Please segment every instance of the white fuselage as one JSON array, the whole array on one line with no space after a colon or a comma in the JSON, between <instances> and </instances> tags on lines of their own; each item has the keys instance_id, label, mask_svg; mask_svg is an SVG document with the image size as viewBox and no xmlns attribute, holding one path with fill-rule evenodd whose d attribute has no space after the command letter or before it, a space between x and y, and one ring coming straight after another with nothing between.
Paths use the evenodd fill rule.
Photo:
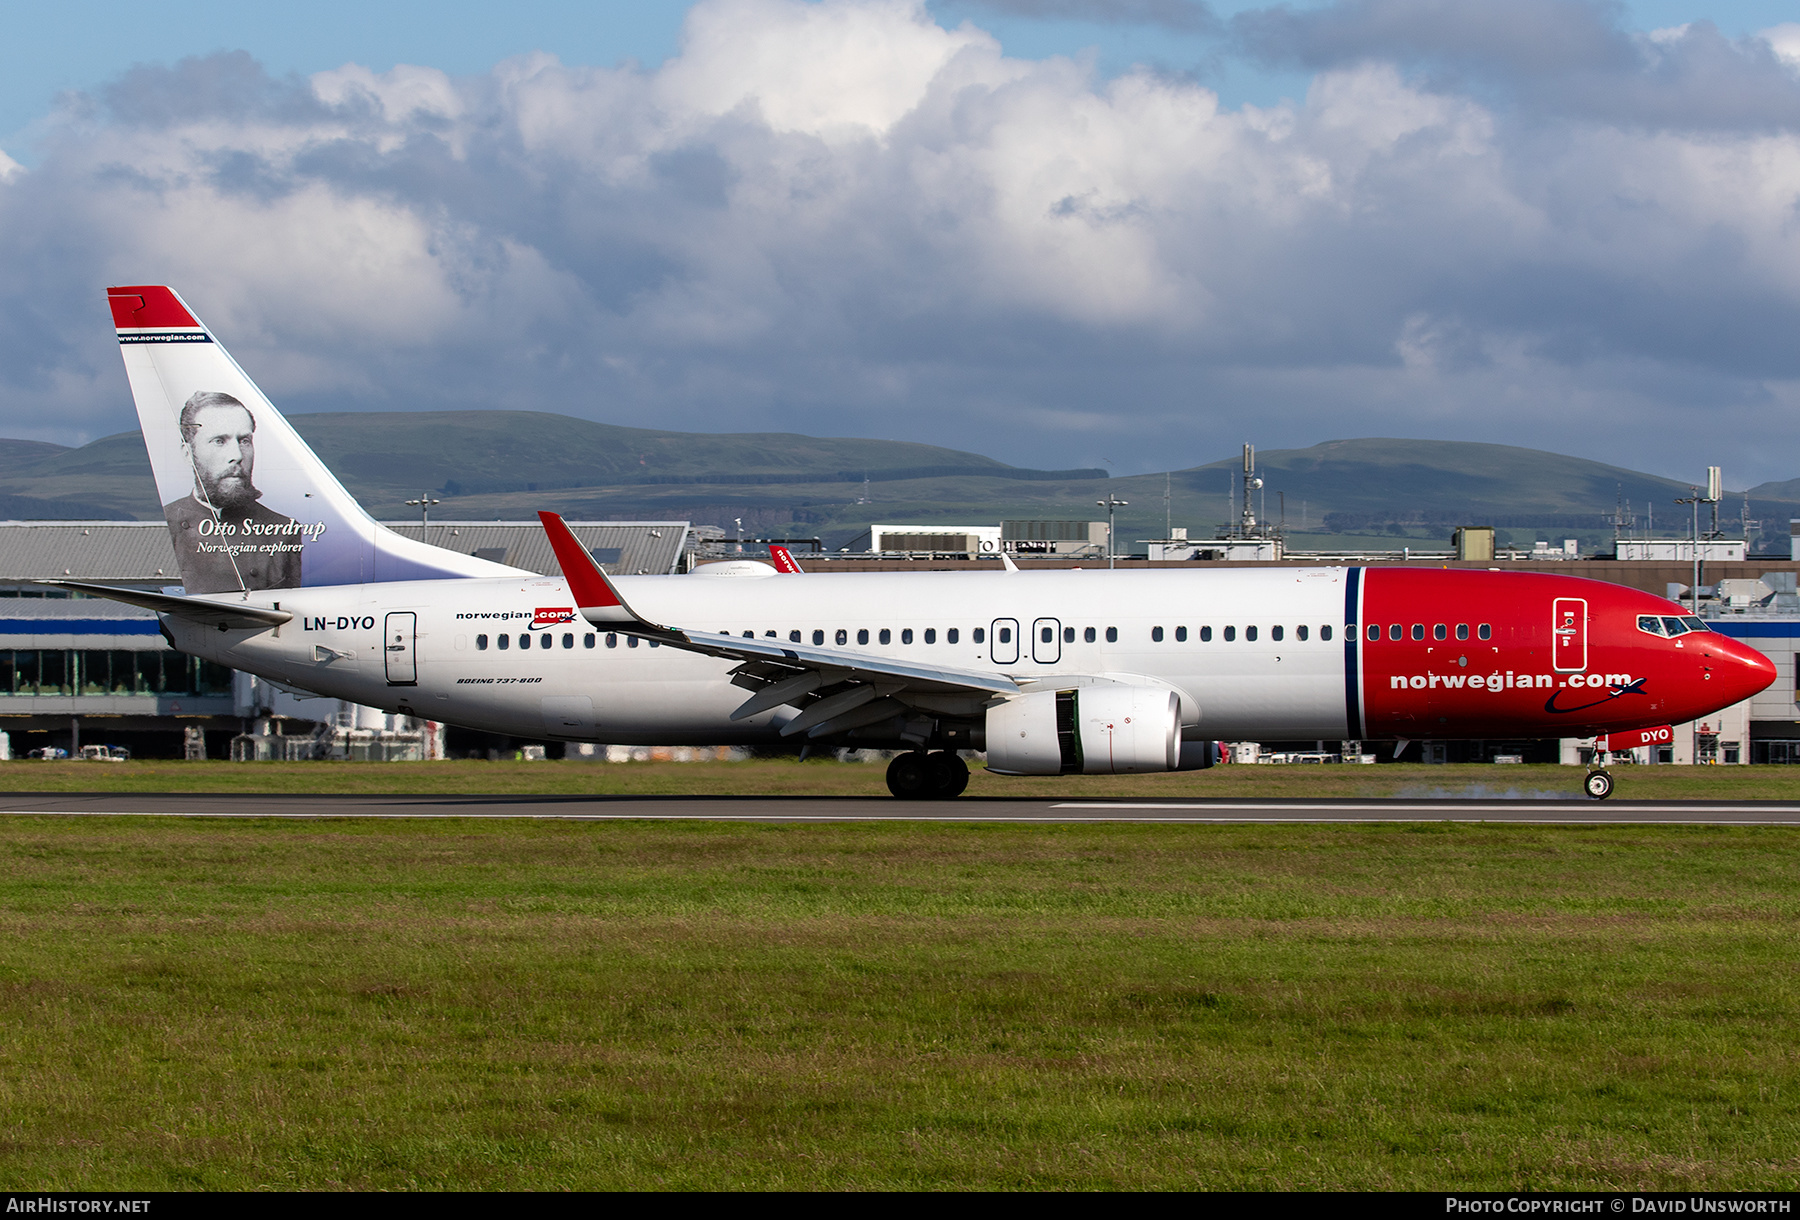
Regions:
<instances>
[{"instance_id":1,"label":"white fuselage","mask_svg":"<svg viewBox=\"0 0 1800 1220\"><path fill-rule=\"evenodd\" d=\"M1191 739L1314 740L1346 736L1345 569L1126 572L1105 571L872 573L758 577L690 576L619 578L618 590L645 619L688 631L801 641L955 670L1004 674L1033 684L1109 676L1169 686L1180 694L1183 735ZM359 703L507 735L634 744L739 744L771 741L797 710L785 706L736 723L728 718L751 694L730 681L734 663L600 631L579 619L555 621L575 605L564 579L542 578L440 580L294 589L250 594L247 600L295 615L278 629L218 631L164 616L179 648L276 681Z\"/></svg>"}]
</instances>

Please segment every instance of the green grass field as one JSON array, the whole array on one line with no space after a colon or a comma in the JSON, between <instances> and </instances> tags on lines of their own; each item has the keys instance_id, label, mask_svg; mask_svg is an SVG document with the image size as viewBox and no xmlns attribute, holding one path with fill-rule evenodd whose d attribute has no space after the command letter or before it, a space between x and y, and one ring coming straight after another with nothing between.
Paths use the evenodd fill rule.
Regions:
<instances>
[{"instance_id":1,"label":"green grass field","mask_svg":"<svg viewBox=\"0 0 1800 1220\"><path fill-rule=\"evenodd\" d=\"M1795 1188L1800 1178L1800 1031L1796 964L1800 831L1772 828L1418 826L844 825L107 821L0 818L0 1185L8 1189L745 1187ZM275 768L219 766L198 773L252 777Z\"/></svg>"},{"instance_id":2,"label":"green grass field","mask_svg":"<svg viewBox=\"0 0 1800 1220\"><path fill-rule=\"evenodd\" d=\"M139 761L123 764L24 761L0 762L0 792L151 791L178 792L448 794L753 795L886 796L883 764L781 759L728 763L445 762L426 764L177 762ZM1221 766L1206 771L1138 776L1005 777L975 770L967 793L972 797L1065 798L1168 798L1522 796L1579 798L1583 771L1578 767L1398 764L1374 766ZM1800 766L1633 767L1615 767L1616 799L1800 799Z\"/></svg>"}]
</instances>

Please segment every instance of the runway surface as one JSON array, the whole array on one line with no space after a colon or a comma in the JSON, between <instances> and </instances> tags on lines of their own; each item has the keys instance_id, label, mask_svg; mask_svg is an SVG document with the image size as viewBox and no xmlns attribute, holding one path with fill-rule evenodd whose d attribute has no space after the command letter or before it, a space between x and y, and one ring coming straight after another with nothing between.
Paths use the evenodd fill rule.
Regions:
<instances>
[{"instance_id":1,"label":"runway surface","mask_svg":"<svg viewBox=\"0 0 1800 1220\"><path fill-rule=\"evenodd\" d=\"M911 802L880 798L640 797L471 795L455 796L14 793L0 796L0 816L266 818L628 820L792 823L903 821L958 823L1293 823L1480 822L1546 824L1800 825L1800 803L1535 799L1453 798L1313 800L1072 801L965 799L949 802Z\"/></svg>"}]
</instances>

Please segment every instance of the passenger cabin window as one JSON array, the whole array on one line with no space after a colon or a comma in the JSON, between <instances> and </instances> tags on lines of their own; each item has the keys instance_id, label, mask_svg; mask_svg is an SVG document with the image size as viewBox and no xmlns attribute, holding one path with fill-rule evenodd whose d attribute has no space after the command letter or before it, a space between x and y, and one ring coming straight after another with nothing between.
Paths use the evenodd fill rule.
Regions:
<instances>
[{"instance_id":1,"label":"passenger cabin window","mask_svg":"<svg viewBox=\"0 0 1800 1220\"><path fill-rule=\"evenodd\" d=\"M798 643L802 641L802 632L796 629L789 632L788 638L790 642Z\"/></svg>"},{"instance_id":2,"label":"passenger cabin window","mask_svg":"<svg viewBox=\"0 0 1800 1220\"><path fill-rule=\"evenodd\" d=\"M1366 628L1366 639L1371 642L1378 641L1381 637L1381 629L1379 625L1370 624Z\"/></svg>"},{"instance_id":3,"label":"passenger cabin window","mask_svg":"<svg viewBox=\"0 0 1800 1220\"><path fill-rule=\"evenodd\" d=\"M1253 642L1257 640L1258 636L1258 628L1255 626L1247 626L1245 629L1245 640L1248 642Z\"/></svg>"},{"instance_id":4,"label":"passenger cabin window","mask_svg":"<svg viewBox=\"0 0 1800 1220\"><path fill-rule=\"evenodd\" d=\"M497 637L497 647L501 650L507 650L510 646L510 636L502 634Z\"/></svg>"},{"instance_id":5,"label":"passenger cabin window","mask_svg":"<svg viewBox=\"0 0 1800 1220\"><path fill-rule=\"evenodd\" d=\"M583 638L583 646L587 649L592 649L596 647L596 633L586 633Z\"/></svg>"},{"instance_id":6,"label":"passenger cabin window","mask_svg":"<svg viewBox=\"0 0 1800 1220\"><path fill-rule=\"evenodd\" d=\"M1447 628L1445 624L1436 624L1433 628L1433 638L1438 641L1442 641L1447 639Z\"/></svg>"},{"instance_id":7,"label":"passenger cabin window","mask_svg":"<svg viewBox=\"0 0 1800 1220\"><path fill-rule=\"evenodd\" d=\"M1296 629L1296 635L1298 640L1304 642L1309 638L1309 628L1305 625L1298 625Z\"/></svg>"},{"instance_id":8,"label":"passenger cabin window","mask_svg":"<svg viewBox=\"0 0 1800 1220\"><path fill-rule=\"evenodd\" d=\"M1223 640L1226 642L1234 642L1236 638L1236 630L1235 626L1226 626L1223 630Z\"/></svg>"},{"instance_id":9,"label":"passenger cabin window","mask_svg":"<svg viewBox=\"0 0 1800 1220\"><path fill-rule=\"evenodd\" d=\"M923 634L923 642L928 645L935 644L937 635L936 629L932 628L926 628Z\"/></svg>"},{"instance_id":10,"label":"passenger cabin window","mask_svg":"<svg viewBox=\"0 0 1800 1220\"><path fill-rule=\"evenodd\" d=\"M1404 629L1401 624L1392 624L1389 629L1389 637L1390 641L1399 641L1403 639Z\"/></svg>"},{"instance_id":11,"label":"passenger cabin window","mask_svg":"<svg viewBox=\"0 0 1800 1220\"><path fill-rule=\"evenodd\" d=\"M615 633L607 633L605 639L606 647L611 648L616 648L618 643L618 635Z\"/></svg>"},{"instance_id":12,"label":"passenger cabin window","mask_svg":"<svg viewBox=\"0 0 1800 1220\"><path fill-rule=\"evenodd\" d=\"M1076 637L1076 633L1074 627L1065 627L1063 633L1063 642L1068 643L1073 643Z\"/></svg>"},{"instance_id":13,"label":"passenger cabin window","mask_svg":"<svg viewBox=\"0 0 1800 1220\"><path fill-rule=\"evenodd\" d=\"M1328 624L1320 627L1320 638L1324 641L1331 641L1333 633L1332 626ZM1354 633L1353 624L1350 629L1353 635Z\"/></svg>"},{"instance_id":14,"label":"passenger cabin window","mask_svg":"<svg viewBox=\"0 0 1800 1220\"><path fill-rule=\"evenodd\" d=\"M955 628L950 628L946 630L945 637L947 643L953 645L959 643L959 629ZM976 636L976 642L980 642L979 636Z\"/></svg>"},{"instance_id":15,"label":"passenger cabin window","mask_svg":"<svg viewBox=\"0 0 1800 1220\"><path fill-rule=\"evenodd\" d=\"M1284 632L1284 628L1280 625L1276 625L1271 628L1271 640L1278 642L1283 641Z\"/></svg>"},{"instance_id":16,"label":"passenger cabin window","mask_svg":"<svg viewBox=\"0 0 1800 1220\"><path fill-rule=\"evenodd\" d=\"M1425 629L1423 624L1413 624L1411 631L1411 638L1415 641L1422 641L1425 637Z\"/></svg>"},{"instance_id":17,"label":"passenger cabin window","mask_svg":"<svg viewBox=\"0 0 1800 1220\"><path fill-rule=\"evenodd\" d=\"M476 637L476 644L477 650L487 650L489 646L489 637L485 634L478 634Z\"/></svg>"},{"instance_id":18,"label":"passenger cabin window","mask_svg":"<svg viewBox=\"0 0 1800 1220\"><path fill-rule=\"evenodd\" d=\"M1097 633L1095 627L1086 627L1083 632L1083 639L1085 643L1094 643L1097 639Z\"/></svg>"},{"instance_id":19,"label":"passenger cabin window","mask_svg":"<svg viewBox=\"0 0 1800 1220\"><path fill-rule=\"evenodd\" d=\"M1009 627L1000 627L997 632L997 638L999 643L1006 644L1012 642L1012 629Z\"/></svg>"},{"instance_id":20,"label":"passenger cabin window","mask_svg":"<svg viewBox=\"0 0 1800 1220\"><path fill-rule=\"evenodd\" d=\"M576 646L573 633L565 633L563 637L563 647L566 649L572 649Z\"/></svg>"},{"instance_id":21,"label":"passenger cabin window","mask_svg":"<svg viewBox=\"0 0 1800 1220\"><path fill-rule=\"evenodd\" d=\"M547 632L539 637L540 641L540 647L546 649L552 648L555 642L553 636Z\"/></svg>"},{"instance_id":22,"label":"passenger cabin window","mask_svg":"<svg viewBox=\"0 0 1800 1220\"><path fill-rule=\"evenodd\" d=\"M1469 637L1469 629L1468 624L1464 623L1456 625L1456 639L1460 641L1466 641Z\"/></svg>"},{"instance_id":23,"label":"passenger cabin window","mask_svg":"<svg viewBox=\"0 0 1800 1220\"><path fill-rule=\"evenodd\" d=\"M1185 626L1180 626L1175 629L1175 638L1177 642L1185 642L1188 638L1188 628Z\"/></svg>"},{"instance_id":24,"label":"passenger cabin window","mask_svg":"<svg viewBox=\"0 0 1800 1220\"><path fill-rule=\"evenodd\" d=\"M1485 641L1491 638L1491 625L1484 623L1479 625L1478 630L1478 638Z\"/></svg>"},{"instance_id":25,"label":"passenger cabin window","mask_svg":"<svg viewBox=\"0 0 1800 1220\"><path fill-rule=\"evenodd\" d=\"M971 630L972 642L978 645L984 643L986 633L985 628L978 627Z\"/></svg>"},{"instance_id":26,"label":"passenger cabin window","mask_svg":"<svg viewBox=\"0 0 1800 1220\"><path fill-rule=\"evenodd\" d=\"M847 644L848 640L847 629L837 629L835 633L835 643L841 646Z\"/></svg>"},{"instance_id":27,"label":"passenger cabin window","mask_svg":"<svg viewBox=\"0 0 1800 1220\"><path fill-rule=\"evenodd\" d=\"M825 641L825 634L823 630L815 629L812 633L812 643L816 646L822 646Z\"/></svg>"},{"instance_id":28,"label":"passenger cabin window","mask_svg":"<svg viewBox=\"0 0 1800 1220\"><path fill-rule=\"evenodd\" d=\"M857 632L857 643L860 645L867 645L870 637L868 629L859 629Z\"/></svg>"},{"instance_id":29,"label":"passenger cabin window","mask_svg":"<svg viewBox=\"0 0 1800 1220\"><path fill-rule=\"evenodd\" d=\"M1109 626L1105 630L1105 642L1110 643L1116 643L1118 639L1118 628Z\"/></svg>"},{"instance_id":30,"label":"passenger cabin window","mask_svg":"<svg viewBox=\"0 0 1800 1220\"><path fill-rule=\"evenodd\" d=\"M1211 642L1213 633L1211 626L1202 626L1199 630L1199 640L1202 642Z\"/></svg>"},{"instance_id":31,"label":"passenger cabin window","mask_svg":"<svg viewBox=\"0 0 1800 1220\"><path fill-rule=\"evenodd\" d=\"M914 633L912 629L902 629L901 636L901 643L909 645L913 643Z\"/></svg>"},{"instance_id":32,"label":"passenger cabin window","mask_svg":"<svg viewBox=\"0 0 1800 1220\"><path fill-rule=\"evenodd\" d=\"M1151 631L1151 638L1153 642L1161 642L1164 637L1164 628L1161 626L1154 626Z\"/></svg>"},{"instance_id":33,"label":"passenger cabin window","mask_svg":"<svg viewBox=\"0 0 1800 1220\"><path fill-rule=\"evenodd\" d=\"M879 644L884 645L890 644L892 640L892 636L891 629L879 629Z\"/></svg>"},{"instance_id":34,"label":"passenger cabin window","mask_svg":"<svg viewBox=\"0 0 1800 1220\"><path fill-rule=\"evenodd\" d=\"M1041 642L1046 644L1055 642L1055 635L1054 628L1047 626L1041 628Z\"/></svg>"}]
</instances>

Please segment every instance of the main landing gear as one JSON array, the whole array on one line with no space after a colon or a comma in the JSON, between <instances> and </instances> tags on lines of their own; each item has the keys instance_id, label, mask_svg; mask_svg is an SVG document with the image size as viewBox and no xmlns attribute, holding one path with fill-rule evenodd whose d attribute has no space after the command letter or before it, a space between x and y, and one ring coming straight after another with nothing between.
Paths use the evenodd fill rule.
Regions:
<instances>
[{"instance_id":1,"label":"main landing gear","mask_svg":"<svg viewBox=\"0 0 1800 1220\"><path fill-rule=\"evenodd\" d=\"M1604 800L1612 794L1614 783L1612 777L1605 770L1592 770L1587 773L1584 782L1584 790L1589 797L1596 800Z\"/></svg>"},{"instance_id":2,"label":"main landing gear","mask_svg":"<svg viewBox=\"0 0 1800 1220\"><path fill-rule=\"evenodd\" d=\"M893 796L903 799L953 799L963 792L969 782L969 772L966 764L956 753L948 751L929 753L920 750L897 755L890 763L886 775L887 784Z\"/></svg>"}]
</instances>

